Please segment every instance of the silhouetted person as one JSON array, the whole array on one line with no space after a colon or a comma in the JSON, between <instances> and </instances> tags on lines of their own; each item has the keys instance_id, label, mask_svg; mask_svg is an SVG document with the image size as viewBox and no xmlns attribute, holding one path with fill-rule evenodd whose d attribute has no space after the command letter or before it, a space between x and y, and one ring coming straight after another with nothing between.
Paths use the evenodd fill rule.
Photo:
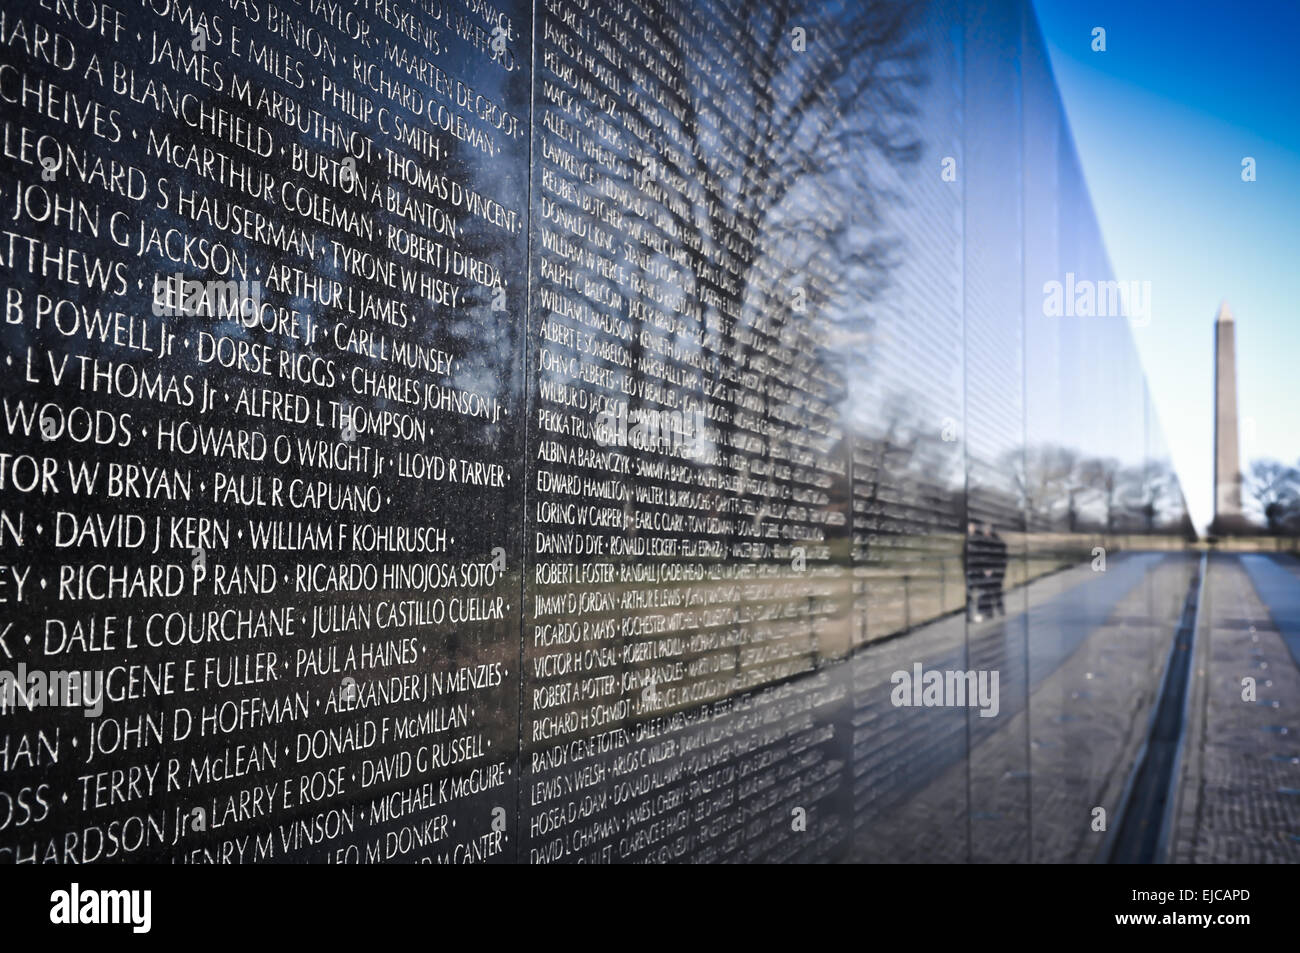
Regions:
<instances>
[{"instance_id":1,"label":"silhouetted person","mask_svg":"<svg viewBox=\"0 0 1300 953\"><path fill-rule=\"evenodd\" d=\"M999 536L991 523L988 524L987 543L989 554L989 573L987 577L986 594L987 614L1006 616L1003 594L1004 582L1008 565L1008 548L1006 542Z\"/></svg>"},{"instance_id":2,"label":"silhouetted person","mask_svg":"<svg viewBox=\"0 0 1300 953\"><path fill-rule=\"evenodd\" d=\"M989 539L978 522L970 521L967 528L963 557L967 590L967 613L969 621L976 622L982 621L986 605L986 586L990 572L990 559Z\"/></svg>"}]
</instances>

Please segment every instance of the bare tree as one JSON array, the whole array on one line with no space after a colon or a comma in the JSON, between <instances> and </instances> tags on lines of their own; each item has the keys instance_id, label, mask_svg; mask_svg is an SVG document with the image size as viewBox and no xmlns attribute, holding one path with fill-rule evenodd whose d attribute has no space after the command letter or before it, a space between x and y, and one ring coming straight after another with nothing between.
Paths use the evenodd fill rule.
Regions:
<instances>
[{"instance_id":1,"label":"bare tree","mask_svg":"<svg viewBox=\"0 0 1300 953\"><path fill-rule=\"evenodd\" d=\"M1252 462L1246 477L1246 492L1259 508L1268 532L1273 535L1280 535L1300 514L1300 470L1272 459L1260 459Z\"/></svg>"},{"instance_id":2,"label":"bare tree","mask_svg":"<svg viewBox=\"0 0 1300 953\"><path fill-rule=\"evenodd\" d=\"M1122 494L1126 502L1126 507L1138 519L1142 532L1152 533L1161 527L1173 527L1186 521L1182 518L1186 511L1180 483L1172 466L1167 460L1150 460L1144 464L1125 469L1120 476L1123 486Z\"/></svg>"},{"instance_id":3,"label":"bare tree","mask_svg":"<svg viewBox=\"0 0 1300 953\"><path fill-rule=\"evenodd\" d=\"M1054 444L1040 444L1008 450L1002 457L1001 464L1013 473L1017 492L1030 524L1043 529L1059 526L1072 532L1078 529L1080 500L1086 487L1080 475L1080 457L1076 450Z\"/></svg>"},{"instance_id":4,"label":"bare tree","mask_svg":"<svg viewBox=\"0 0 1300 953\"><path fill-rule=\"evenodd\" d=\"M1081 482L1095 493L1104 510L1103 530L1107 533L1112 533L1117 529L1119 517L1122 513L1121 490L1122 492L1121 467L1119 461L1113 458L1089 458L1080 462L1079 471Z\"/></svg>"},{"instance_id":5,"label":"bare tree","mask_svg":"<svg viewBox=\"0 0 1300 953\"><path fill-rule=\"evenodd\" d=\"M885 233L883 208L893 197L880 181L879 169L917 161L920 151L913 94L926 83L920 67L922 48L915 32L923 5L903 0L866 0L830 9L816 0L773 0L749 11L725 45L707 53L721 62L736 54L755 67L719 73L689 69L668 79L674 120L663 142L639 142L640 162L672 183L698 183L700 192L671 212L700 255L718 264L697 277L683 266L678 270L699 321L698 345L709 358L702 362L712 392L725 394L745 369L785 370L772 362L791 358L795 379L811 383L809 412L834 418L833 408L841 402L845 367L867 348L870 321L865 303L874 300L897 261L897 240ZM763 390L766 457L780 456L782 390ZM669 62L689 62L686 37L671 21L656 23ZM717 421L717 444L725 449L747 440L736 417ZM842 431L831 431L819 451L842 456L851 442Z\"/></svg>"}]
</instances>

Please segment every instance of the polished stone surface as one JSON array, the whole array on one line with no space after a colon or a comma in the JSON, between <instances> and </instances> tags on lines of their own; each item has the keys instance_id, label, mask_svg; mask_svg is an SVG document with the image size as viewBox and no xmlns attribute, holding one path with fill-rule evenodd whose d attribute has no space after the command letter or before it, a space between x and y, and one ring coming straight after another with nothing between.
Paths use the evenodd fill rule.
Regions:
<instances>
[{"instance_id":1,"label":"polished stone surface","mask_svg":"<svg viewBox=\"0 0 1300 953\"><path fill-rule=\"evenodd\" d=\"M1182 503L1124 316L1051 311L1043 295L1051 282L1109 281L1106 258L1029 5L1017 3L508 2L462 1L406 10L149 3L91 29L45 7L13 12L0 53L0 287L6 367L0 464L0 670L105 676L105 703L46 705L28 681L0 715L0 862L600 862L1091 860L1088 810L1114 805L1187 584ZM897 689L900 677L967 671L984 696L955 701ZM1103 669L1132 703L1088 705Z\"/></svg>"}]
</instances>

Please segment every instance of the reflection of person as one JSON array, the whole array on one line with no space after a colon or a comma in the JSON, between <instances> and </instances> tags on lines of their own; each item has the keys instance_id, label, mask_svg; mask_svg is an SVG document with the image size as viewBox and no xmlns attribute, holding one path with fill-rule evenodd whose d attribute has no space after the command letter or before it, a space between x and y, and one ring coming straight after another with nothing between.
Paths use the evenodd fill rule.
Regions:
<instances>
[{"instance_id":1,"label":"reflection of person","mask_svg":"<svg viewBox=\"0 0 1300 953\"><path fill-rule=\"evenodd\" d=\"M967 615L970 622L982 622L985 599L983 595L988 569L988 539L979 523L971 520L968 524L963 556L967 591Z\"/></svg>"},{"instance_id":2,"label":"reflection of person","mask_svg":"<svg viewBox=\"0 0 1300 953\"><path fill-rule=\"evenodd\" d=\"M1006 542L999 536L991 523L986 525L988 530L989 570L987 578L987 591L986 602L989 615L1006 615L1003 597L1003 587L1008 564L1008 548Z\"/></svg>"}]
</instances>

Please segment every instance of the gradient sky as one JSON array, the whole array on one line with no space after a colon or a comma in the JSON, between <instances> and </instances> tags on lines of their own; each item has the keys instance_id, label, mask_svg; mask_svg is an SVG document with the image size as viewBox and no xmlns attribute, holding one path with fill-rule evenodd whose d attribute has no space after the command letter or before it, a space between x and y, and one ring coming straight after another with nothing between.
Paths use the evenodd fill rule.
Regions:
<instances>
[{"instance_id":1,"label":"gradient sky","mask_svg":"<svg viewBox=\"0 0 1300 953\"><path fill-rule=\"evenodd\" d=\"M1243 467L1254 458L1273 457L1294 464L1300 459L1300 1L1268 0L1236 4L1203 0L1033 0L1116 278L1151 282L1151 323L1133 330L1153 397L1195 524L1202 530L1212 517L1213 381L1213 323L1220 300L1227 300L1236 317ZM1242 182L1242 158L1255 157L1257 181ZM1091 50L1093 27L1106 29L1106 52Z\"/></svg>"}]
</instances>

